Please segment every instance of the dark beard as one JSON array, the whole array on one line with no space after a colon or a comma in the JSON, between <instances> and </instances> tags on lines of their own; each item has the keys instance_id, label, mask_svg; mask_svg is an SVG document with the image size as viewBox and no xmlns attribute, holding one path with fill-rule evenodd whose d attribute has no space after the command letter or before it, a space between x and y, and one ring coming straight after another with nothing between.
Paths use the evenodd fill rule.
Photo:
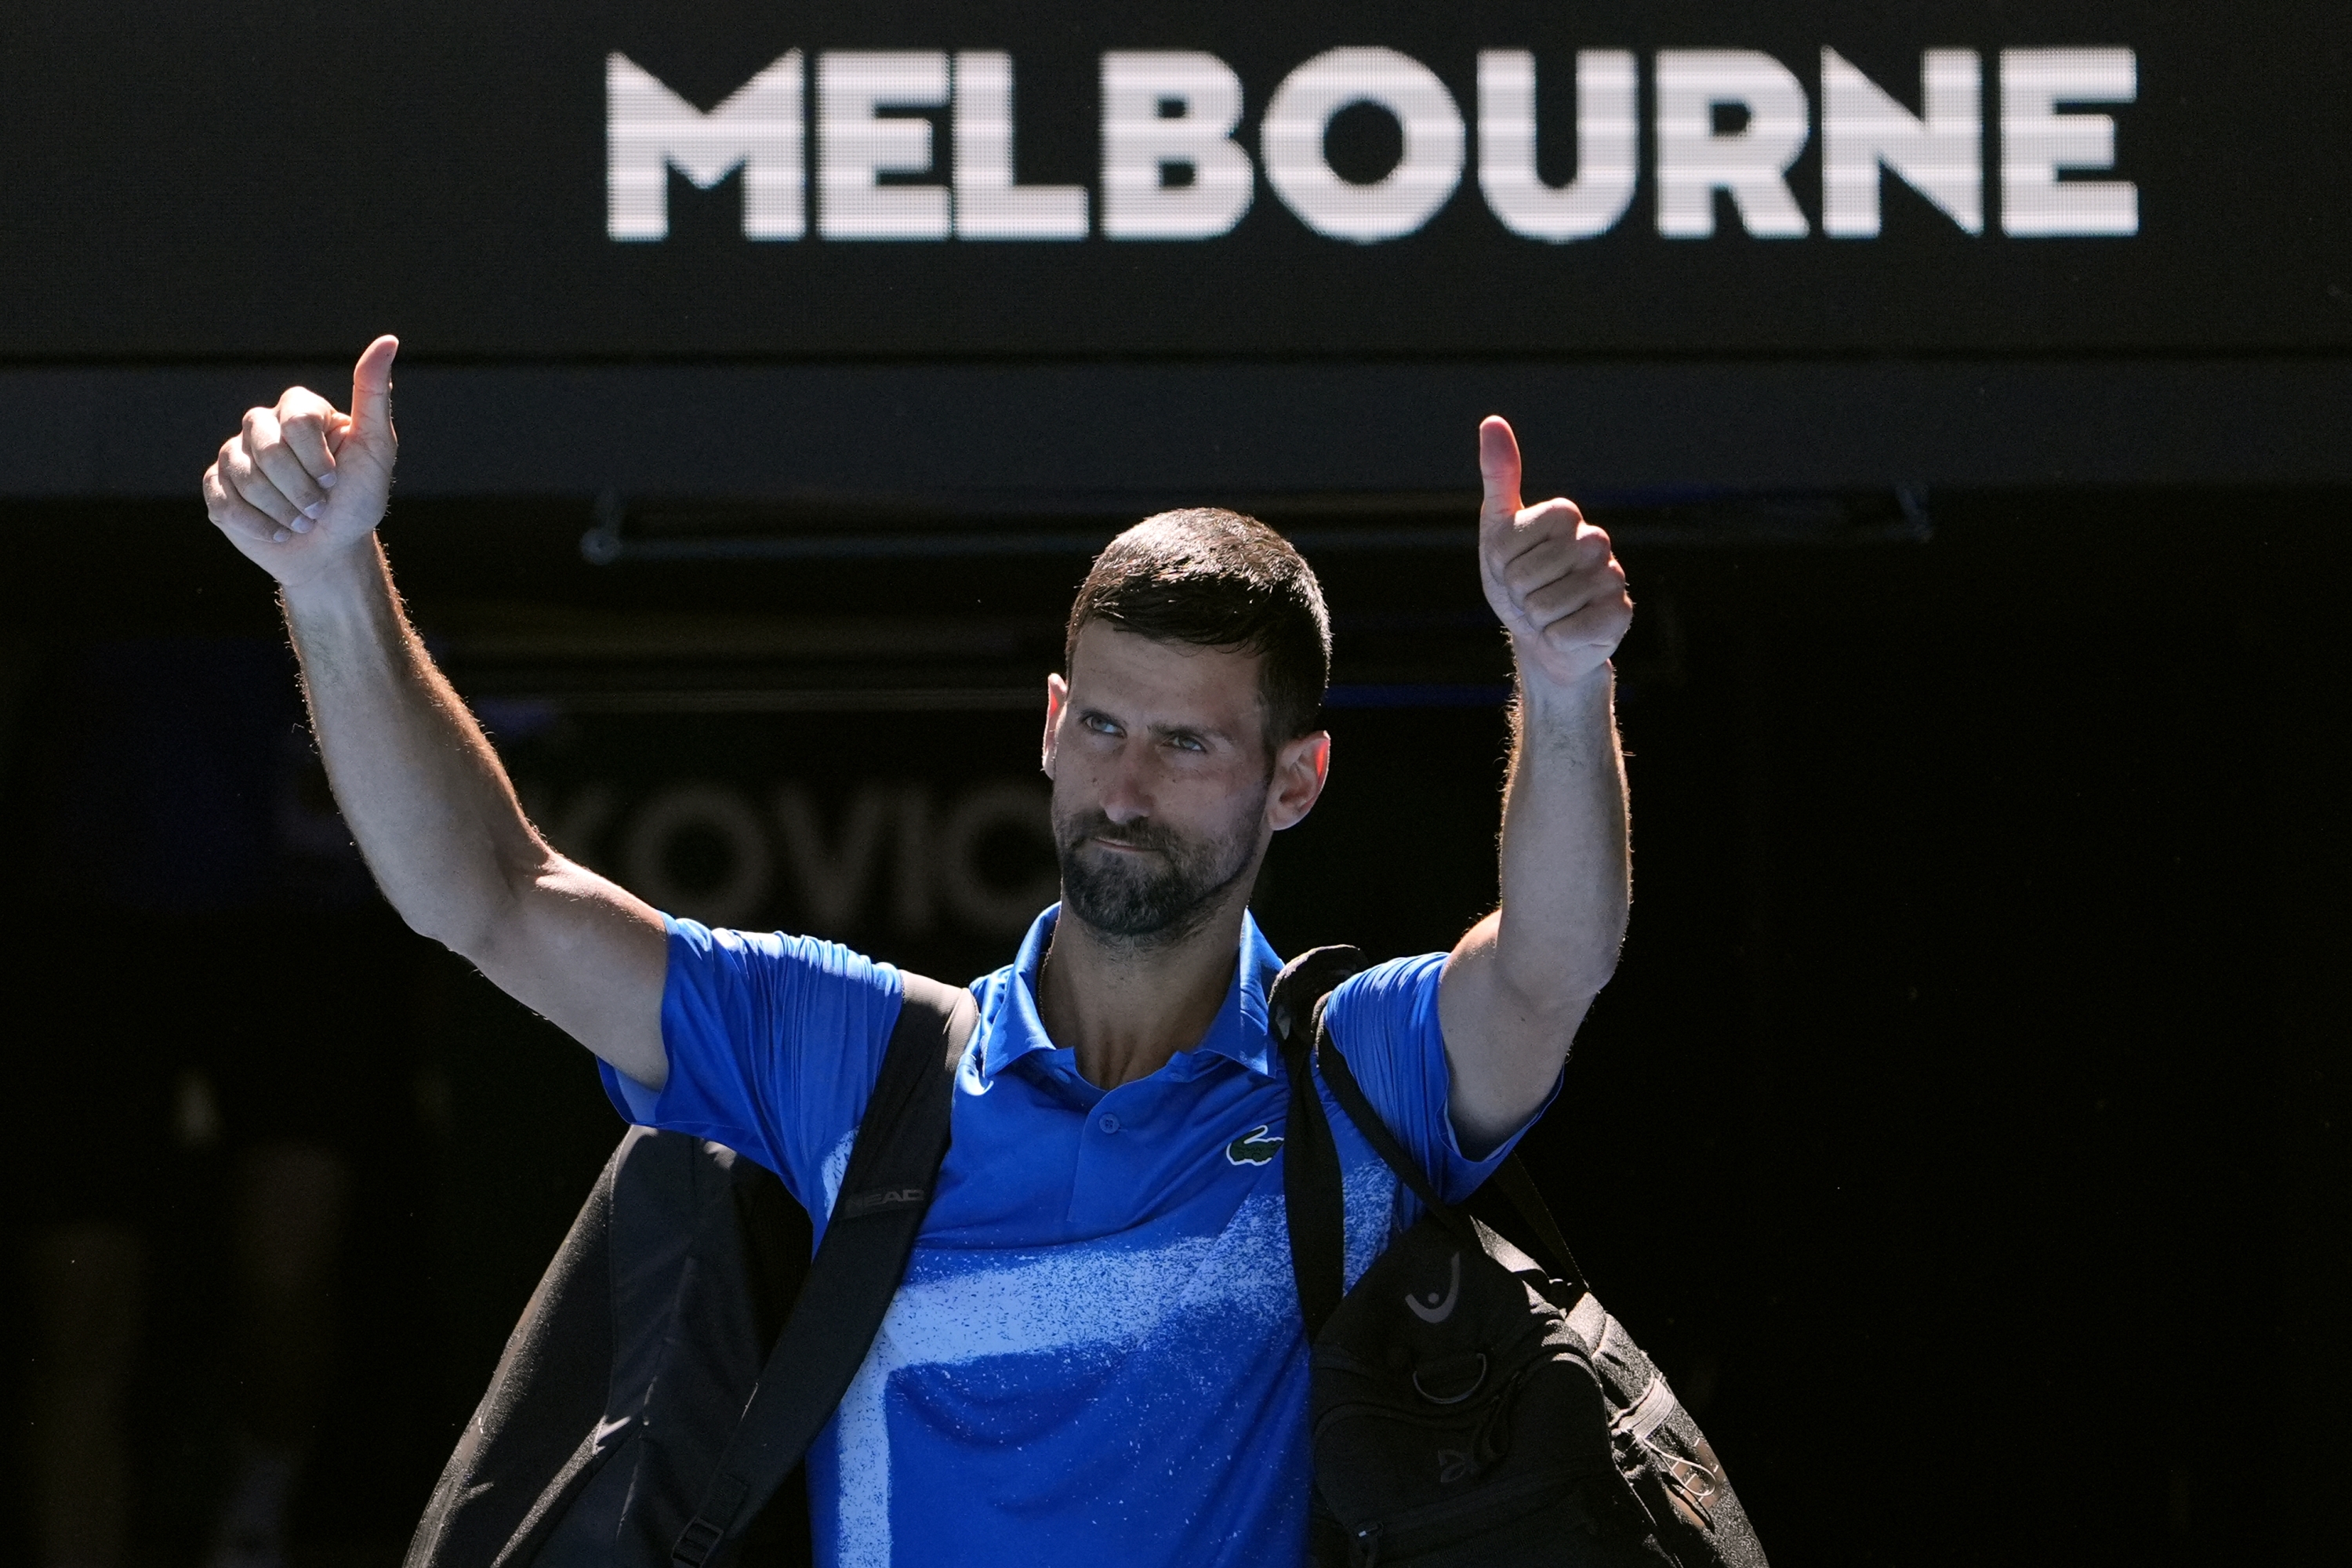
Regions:
<instances>
[{"instance_id":1,"label":"dark beard","mask_svg":"<svg viewBox=\"0 0 2352 1568\"><path fill-rule=\"evenodd\" d=\"M1131 944L1156 947L1175 945L1200 927L1234 883L1249 870L1255 844L1246 829L1223 840L1192 839L1148 818L1114 826L1101 811L1092 811L1072 819L1056 818L1054 826L1061 875L1064 911L1097 933ZM1082 853L1087 839L1098 837L1159 852L1157 858L1132 858L1099 851L1089 858Z\"/></svg>"}]
</instances>

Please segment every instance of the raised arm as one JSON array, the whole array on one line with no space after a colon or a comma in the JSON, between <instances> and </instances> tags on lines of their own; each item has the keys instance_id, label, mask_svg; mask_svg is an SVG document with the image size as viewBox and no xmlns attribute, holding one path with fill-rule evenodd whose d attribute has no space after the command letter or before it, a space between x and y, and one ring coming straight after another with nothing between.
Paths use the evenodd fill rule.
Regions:
<instances>
[{"instance_id":1,"label":"raised arm","mask_svg":"<svg viewBox=\"0 0 2352 1568\"><path fill-rule=\"evenodd\" d=\"M1440 986L1440 1015L1450 1062L1452 1122L1467 1152L1491 1146L1532 1115L1550 1089L1588 1005L1613 972L1630 907L1630 866L1624 777L1613 716L1613 675L1609 659L1631 622L1632 604L1607 537L1562 498L1521 507L1519 451L1508 424L1491 416L1479 428L1484 500L1479 529L1479 563L1487 599L1511 636L1518 692L1500 848L1501 903L1455 945Z\"/></svg>"},{"instance_id":2,"label":"raised arm","mask_svg":"<svg viewBox=\"0 0 2352 1568\"><path fill-rule=\"evenodd\" d=\"M374 530L387 505L397 445L390 413L390 373L398 342L383 336L357 362L348 416L306 388L289 389L273 408L253 408L203 479L209 516L237 548L277 578L317 738L340 808L385 895L412 927L472 960L490 980L635 1079L658 1089L667 1071L658 1017L666 965L666 935L658 914L623 889L556 854L529 824L489 742L426 653L396 595ZM298 932L286 961L301 962Z\"/></svg>"}]
</instances>

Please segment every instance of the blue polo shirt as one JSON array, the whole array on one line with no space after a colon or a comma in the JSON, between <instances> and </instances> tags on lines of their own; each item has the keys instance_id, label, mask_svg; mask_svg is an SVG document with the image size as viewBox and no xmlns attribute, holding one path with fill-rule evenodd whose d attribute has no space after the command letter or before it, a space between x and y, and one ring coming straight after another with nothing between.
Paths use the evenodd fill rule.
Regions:
<instances>
[{"instance_id":1,"label":"blue polo shirt","mask_svg":"<svg viewBox=\"0 0 2352 1568\"><path fill-rule=\"evenodd\" d=\"M1307 1359L1289 1258L1279 1154L1289 1098L1265 1000L1281 963L1245 917L1233 985L1202 1041L1148 1077L1107 1091L1087 1082L1039 1022L1034 986L1057 909L1034 922L1013 963L973 984L981 1016L958 1073L950 1151L906 1278L863 1368L807 1460L817 1562L831 1568L1171 1564L1295 1568L1303 1558L1309 1479ZM807 938L719 931L672 919L662 1020L670 1075L658 1095L605 1068L607 1089L632 1120L724 1142L775 1171L823 1229L901 1002L898 972L841 946ZM1444 954L1388 962L1346 983L1326 1016L1368 1098L1451 1197L1466 1196L1510 1148L1468 1160L1451 1132L1437 995ZM1321 1089L1342 1162L1350 1284L1406 1218L1412 1200Z\"/></svg>"}]
</instances>

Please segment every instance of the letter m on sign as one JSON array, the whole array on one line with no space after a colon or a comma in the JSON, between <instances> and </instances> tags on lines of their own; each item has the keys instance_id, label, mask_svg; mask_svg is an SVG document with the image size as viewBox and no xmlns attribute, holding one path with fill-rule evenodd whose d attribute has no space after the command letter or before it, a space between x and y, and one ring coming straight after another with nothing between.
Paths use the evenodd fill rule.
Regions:
<instances>
[{"instance_id":1,"label":"letter m on sign","mask_svg":"<svg viewBox=\"0 0 2352 1568\"><path fill-rule=\"evenodd\" d=\"M615 51L607 60L608 237L622 241L661 240L667 236L667 169L677 168L698 188L709 189L740 166L742 170L742 232L750 239L797 239L804 233L803 61L801 50L789 51L706 114L675 94L659 80Z\"/></svg>"}]
</instances>

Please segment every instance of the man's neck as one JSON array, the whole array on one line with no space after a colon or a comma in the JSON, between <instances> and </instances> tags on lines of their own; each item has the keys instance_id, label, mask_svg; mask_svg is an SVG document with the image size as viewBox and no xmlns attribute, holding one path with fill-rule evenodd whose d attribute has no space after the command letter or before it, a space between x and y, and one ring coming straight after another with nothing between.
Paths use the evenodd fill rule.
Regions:
<instances>
[{"instance_id":1,"label":"man's neck","mask_svg":"<svg viewBox=\"0 0 2352 1568\"><path fill-rule=\"evenodd\" d=\"M1197 1045L1213 1022L1233 981L1245 898L1237 896L1175 943L1142 946L1103 936L1066 913L1057 920L1040 972L1036 999L1042 1021L1055 1045L1074 1048L1079 1071L1087 1081L1107 1089L1147 1077L1181 1052Z\"/></svg>"}]
</instances>

